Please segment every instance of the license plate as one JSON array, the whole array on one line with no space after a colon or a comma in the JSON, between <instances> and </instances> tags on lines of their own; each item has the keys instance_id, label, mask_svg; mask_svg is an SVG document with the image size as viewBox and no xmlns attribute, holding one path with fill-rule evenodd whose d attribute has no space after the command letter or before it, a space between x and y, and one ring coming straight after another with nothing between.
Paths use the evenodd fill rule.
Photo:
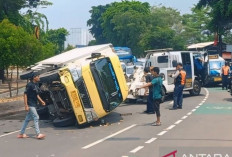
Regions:
<instances>
[{"instance_id":1,"label":"license plate","mask_svg":"<svg viewBox=\"0 0 232 157\"><path fill-rule=\"evenodd\" d=\"M214 78L214 80L215 82L222 81L222 78L218 77L219 78Z\"/></svg>"}]
</instances>

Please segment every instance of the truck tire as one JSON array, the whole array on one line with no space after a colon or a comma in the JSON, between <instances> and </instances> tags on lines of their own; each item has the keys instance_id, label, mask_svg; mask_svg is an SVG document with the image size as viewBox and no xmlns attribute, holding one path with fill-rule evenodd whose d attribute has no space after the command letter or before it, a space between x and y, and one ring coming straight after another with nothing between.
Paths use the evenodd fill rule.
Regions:
<instances>
[{"instance_id":1,"label":"truck tire","mask_svg":"<svg viewBox=\"0 0 232 157\"><path fill-rule=\"evenodd\" d=\"M201 86L198 80L194 80L193 87L193 89L189 91L190 95L192 96L196 96L200 94L201 90Z\"/></svg>"},{"instance_id":2,"label":"truck tire","mask_svg":"<svg viewBox=\"0 0 232 157\"><path fill-rule=\"evenodd\" d=\"M54 119L53 121L53 125L56 127L65 127L70 126L75 124L76 122L75 116L71 115L73 116L66 117L62 119L58 118Z\"/></svg>"},{"instance_id":3,"label":"truck tire","mask_svg":"<svg viewBox=\"0 0 232 157\"><path fill-rule=\"evenodd\" d=\"M45 83L55 81L59 81L60 77L57 70L53 70L55 71L52 71L45 73L41 75L40 76L40 82Z\"/></svg>"},{"instance_id":4,"label":"truck tire","mask_svg":"<svg viewBox=\"0 0 232 157\"><path fill-rule=\"evenodd\" d=\"M161 92L162 92L161 103L163 103L165 101L166 97L166 91L164 87L162 85Z\"/></svg>"},{"instance_id":5,"label":"truck tire","mask_svg":"<svg viewBox=\"0 0 232 157\"><path fill-rule=\"evenodd\" d=\"M30 79L32 75L33 71L31 70L27 71L25 71L20 75L20 79L25 80Z\"/></svg>"}]
</instances>

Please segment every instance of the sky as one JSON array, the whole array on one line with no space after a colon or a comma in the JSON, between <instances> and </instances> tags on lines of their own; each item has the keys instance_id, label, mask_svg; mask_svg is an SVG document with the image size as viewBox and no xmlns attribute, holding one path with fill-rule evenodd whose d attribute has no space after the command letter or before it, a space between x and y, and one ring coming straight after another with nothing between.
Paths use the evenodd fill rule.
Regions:
<instances>
[{"instance_id":1,"label":"sky","mask_svg":"<svg viewBox=\"0 0 232 157\"><path fill-rule=\"evenodd\" d=\"M37 11L46 15L48 19L49 23L49 29L57 29L63 27L67 29L68 30L71 28L88 28L87 25L87 20L90 19L90 15L89 11L90 11L92 6L95 6L109 4L116 1L119 2L122 0L47 0L53 3L53 5L46 8L38 8ZM173 8L178 10L181 14L190 13L191 13L191 8L195 5L193 4L197 4L199 0L139 0L142 2L147 2L152 6L162 5L164 6Z\"/></svg>"}]
</instances>

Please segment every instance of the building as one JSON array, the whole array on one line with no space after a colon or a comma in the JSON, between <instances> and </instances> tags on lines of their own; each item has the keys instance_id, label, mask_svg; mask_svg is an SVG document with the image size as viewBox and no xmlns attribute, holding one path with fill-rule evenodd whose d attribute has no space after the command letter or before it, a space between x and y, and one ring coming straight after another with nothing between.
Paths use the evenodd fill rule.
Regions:
<instances>
[{"instance_id":1,"label":"building","mask_svg":"<svg viewBox=\"0 0 232 157\"><path fill-rule=\"evenodd\" d=\"M90 41L95 39L93 37L90 33L88 29L78 28L71 28L69 32L69 34L66 38L65 45L65 49L68 45L68 44L73 46L76 47L80 47L87 46Z\"/></svg>"}]
</instances>

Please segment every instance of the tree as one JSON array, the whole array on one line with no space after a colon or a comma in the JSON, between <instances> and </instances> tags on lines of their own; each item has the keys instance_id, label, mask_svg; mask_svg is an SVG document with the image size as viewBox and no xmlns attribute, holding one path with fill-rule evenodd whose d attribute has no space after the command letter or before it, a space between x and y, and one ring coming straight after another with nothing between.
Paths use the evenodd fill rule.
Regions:
<instances>
[{"instance_id":1,"label":"tree","mask_svg":"<svg viewBox=\"0 0 232 157\"><path fill-rule=\"evenodd\" d=\"M126 46L130 47L135 55L139 55L142 51L141 47L139 47L138 42L139 44L141 34L143 33L146 28L146 19L148 15L149 17L150 11L150 7L148 3L143 3L136 1L124 1L120 2L115 2L111 4L111 5L102 15L103 22L101 26L102 26L103 30L103 34L107 41L117 46Z\"/></svg>"},{"instance_id":2,"label":"tree","mask_svg":"<svg viewBox=\"0 0 232 157\"><path fill-rule=\"evenodd\" d=\"M185 39L186 43L186 45L196 43L204 42L208 41L212 41L213 39L214 32L211 32L208 28L209 23L211 19L211 18L209 15L210 8L209 7L205 7L207 8L195 9L193 8L191 14L184 14L182 19L183 29L182 35Z\"/></svg>"},{"instance_id":3,"label":"tree","mask_svg":"<svg viewBox=\"0 0 232 157\"><path fill-rule=\"evenodd\" d=\"M142 48L146 50L151 49L155 49L172 48L175 50L179 50L184 49L184 40L181 34L182 30L183 32L183 27L181 19L180 13L174 9L170 8L167 8L163 6L155 6L151 8L151 15L149 16L148 25L146 29L145 33L143 33L140 41L139 44Z\"/></svg>"},{"instance_id":4,"label":"tree","mask_svg":"<svg viewBox=\"0 0 232 157\"><path fill-rule=\"evenodd\" d=\"M210 15L212 18L209 23L208 27L209 29L217 34L219 43L218 44L218 52L221 57L222 53L222 35L223 35L232 28L232 0L200 0L197 5L196 8L197 9L201 8L210 7Z\"/></svg>"},{"instance_id":5,"label":"tree","mask_svg":"<svg viewBox=\"0 0 232 157\"><path fill-rule=\"evenodd\" d=\"M200 0L197 5L196 8L197 9L201 8L210 7L211 8L210 15L213 18L210 20L209 27L212 31L217 32L222 34L226 31L232 28L232 0Z\"/></svg>"},{"instance_id":6,"label":"tree","mask_svg":"<svg viewBox=\"0 0 232 157\"><path fill-rule=\"evenodd\" d=\"M103 32L102 23L103 22L102 15L107 9L108 8L112 5L110 4L108 4L104 6L101 5L97 6L93 6L91 10L89 11L91 14L91 18L87 21L87 25L90 26L91 26L90 31L92 35L93 35L96 40L96 43L99 44L103 44L107 42L106 38L103 36Z\"/></svg>"},{"instance_id":7,"label":"tree","mask_svg":"<svg viewBox=\"0 0 232 157\"><path fill-rule=\"evenodd\" d=\"M0 24L0 65L1 69L8 69L9 66L17 66L19 67L28 66L42 59L43 53L43 47L41 43L32 35L24 31L22 27L16 26L9 22L9 20L3 20ZM4 79L2 75L0 79Z\"/></svg>"},{"instance_id":8,"label":"tree","mask_svg":"<svg viewBox=\"0 0 232 157\"><path fill-rule=\"evenodd\" d=\"M58 28L60 29L56 29L52 30L54 29L49 30L46 32L44 42L50 42L56 45L56 54L57 54L61 53L64 49L64 42L66 41L66 37L69 33L68 32L65 28Z\"/></svg>"}]
</instances>

